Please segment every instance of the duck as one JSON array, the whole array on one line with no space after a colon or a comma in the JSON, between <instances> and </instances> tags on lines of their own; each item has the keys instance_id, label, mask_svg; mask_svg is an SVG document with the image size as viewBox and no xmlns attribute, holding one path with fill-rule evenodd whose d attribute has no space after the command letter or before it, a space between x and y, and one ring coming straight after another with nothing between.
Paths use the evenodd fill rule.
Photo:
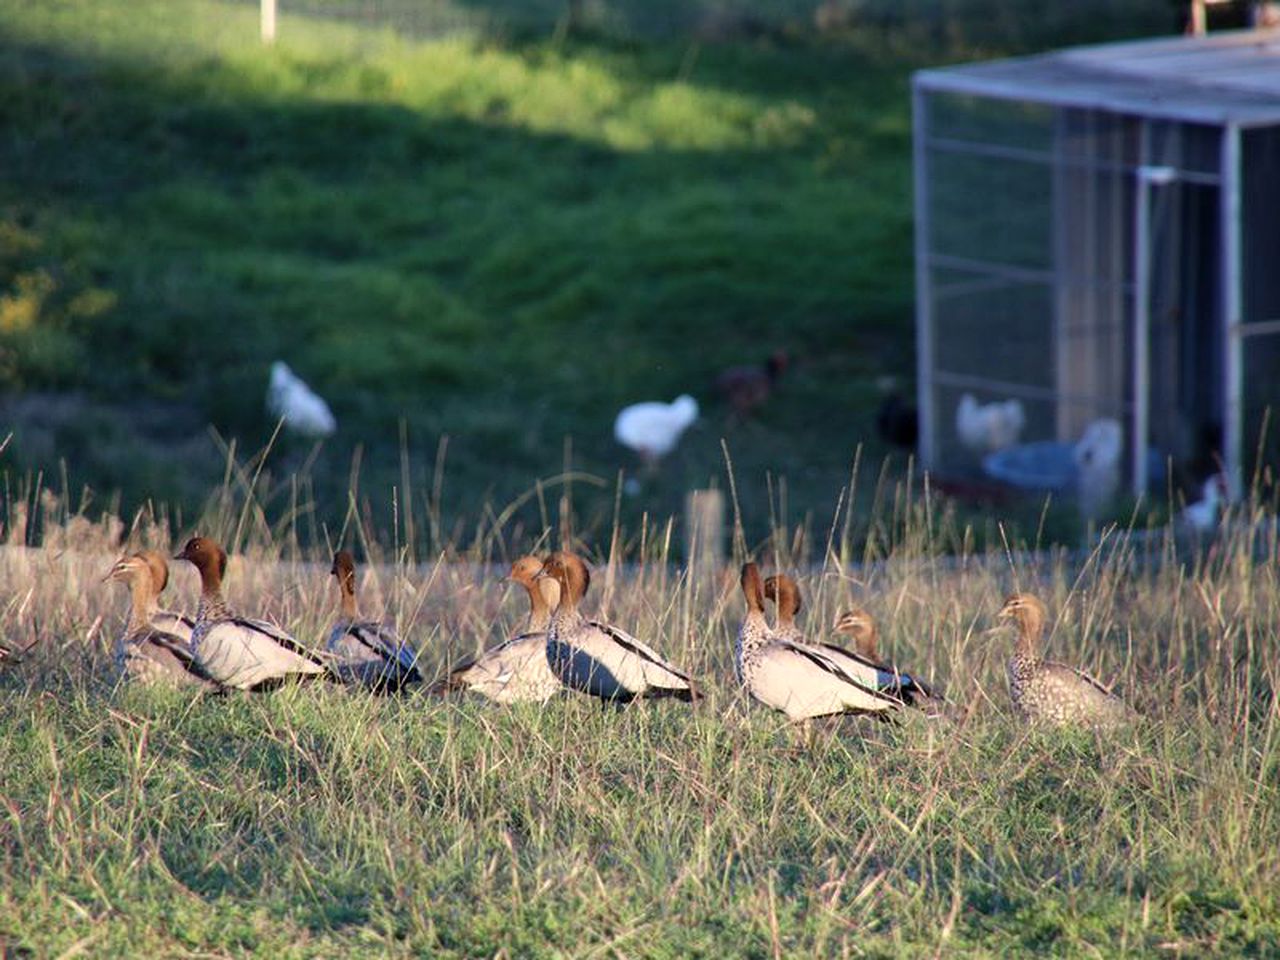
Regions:
<instances>
[{"instance_id":1,"label":"duck","mask_svg":"<svg viewBox=\"0 0 1280 960\"><path fill-rule=\"evenodd\" d=\"M637 453L646 467L653 468L675 449L684 433L697 419L699 410L696 399L684 393L670 403L651 401L632 404L619 411L614 421L614 437L619 444Z\"/></svg>"},{"instance_id":2,"label":"duck","mask_svg":"<svg viewBox=\"0 0 1280 960\"><path fill-rule=\"evenodd\" d=\"M800 591L794 579L786 574L776 574L764 580L764 596L777 605L777 625L773 628L774 636L795 644L812 647L824 656L835 661L842 669L863 685L901 700L907 706L917 706L916 699L932 697L930 686L910 675L901 673L881 663L874 652L869 658L856 648L852 652L839 645L821 641L809 642L794 621L802 606ZM872 639L872 650L876 642Z\"/></svg>"},{"instance_id":3,"label":"duck","mask_svg":"<svg viewBox=\"0 0 1280 960\"><path fill-rule=\"evenodd\" d=\"M1026 421L1025 412L1021 401L1017 399L980 404L972 394L965 393L961 398L956 411L956 423L957 433L963 445L972 452L981 455L995 452L1017 444Z\"/></svg>"},{"instance_id":4,"label":"duck","mask_svg":"<svg viewBox=\"0 0 1280 960\"><path fill-rule=\"evenodd\" d=\"M161 557L158 565L154 556L143 551L117 560L103 581L124 583L130 588L131 600L130 612L124 631L116 645L115 660L121 679L150 684L165 684L204 690L215 690L219 686L196 661L187 637L165 629L162 621L157 624L158 598L167 583L167 566Z\"/></svg>"},{"instance_id":5,"label":"duck","mask_svg":"<svg viewBox=\"0 0 1280 960\"><path fill-rule=\"evenodd\" d=\"M15 667L22 663L40 642L41 637L38 635L25 646L15 646L8 640L0 637L0 669L7 669Z\"/></svg>"},{"instance_id":6,"label":"duck","mask_svg":"<svg viewBox=\"0 0 1280 960\"><path fill-rule=\"evenodd\" d=\"M917 705L916 700L936 698L931 686L912 674L903 673L880 655L878 626L874 618L863 608L855 605L852 609L839 615L833 626L834 632L851 638L855 647L851 655L842 648L827 644L822 645L832 651L839 650L857 659L861 665L876 670L876 688L896 696L909 706Z\"/></svg>"},{"instance_id":7,"label":"duck","mask_svg":"<svg viewBox=\"0 0 1280 960\"><path fill-rule=\"evenodd\" d=\"M1018 628L1013 657L1006 663L1011 697L1016 712L1026 721L1047 723L1057 726L1074 726L1114 727L1131 718L1132 712L1125 702L1088 674L1072 666L1042 659L1038 653L1047 616L1046 606L1032 593L1015 593L1007 599L997 615L997 620L1014 622Z\"/></svg>"},{"instance_id":8,"label":"duck","mask_svg":"<svg viewBox=\"0 0 1280 960\"><path fill-rule=\"evenodd\" d=\"M143 560L149 568L155 587L155 601L149 615L150 624L163 632L178 637L189 647L195 622L191 616L159 607L158 599L167 586L169 578L169 570L167 561L161 552L153 550L144 550L134 555Z\"/></svg>"},{"instance_id":9,"label":"duck","mask_svg":"<svg viewBox=\"0 0 1280 960\"><path fill-rule=\"evenodd\" d=\"M337 581L340 599L340 614L329 634L325 649L334 657L332 668L344 682L382 692L394 692L421 681L416 651L400 639L392 625L359 617L356 593L356 571L354 558L350 551L340 549L334 555L330 573Z\"/></svg>"},{"instance_id":10,"label":"duck","mask_svg":"<svg viewBox=\"0 0 1280 960\"><path fill-rule=\"evenodd\" d=\"M785 351L777 350L769 356L763 364L730 367L720 372L714 380L714 387L718 395L728 401L734 412L739 418L744 418L768 401L779 380L789 364L789 357Z\"/></svg>"},{"instance_id":11,"label":"duck","mask_svg":"<svg viewBox=\"0 0 1280 960\"><path fill-rule=\"evenodd\" d=\"M332 435L337 429L336 420L326 401L316 393L282 361L277 361L272 364L266 400L267 412L278 420L282 420L286 429L302 436L317 439Z\"/></svg>"},{"instance_id":12,"label":"duck","mask_svg":"<svg viewBox=\"0 0 1280 960\"><path fill-rule=\"evenodd\" d=\"M755 700L783 713L792 721L805 721L818 717L849 713L889 717L902 706L902 701L863 683L820 648L779 638L769 627L764 611L764 586L757 564L748 561L741 569L740 584L746 604L746 613L735 641L734 656L735 673L739 683Z\"/></svg>"},{"instance_id":13,"label":"duck","mask_svg":"<svg viewBox=\"0 0 1280 960\"><path fill-rule=\"evenodd\" d=\"M538 577L557 580L560 596L548 626L545 650L550 669L565 687L606 702L625 703L636 699L668 697L692 703L702 696L689 675L664 659L651 648L623 630L598 620L589 620L578 609L590 585L590 572L581 558L567 551L558 551L547 558Z\"/></svg>"},{"instance_id":14,"label":"duck","mask_svg":"<svg viewBox=\"0 0 1280 960\"><path fill-rule=\"evenodd\" d=\"M453 669L448 676L434 686L431 692L442 693L457 690L469 690L500 703L529 702L545 703L565 689L551 669L547 655L547 634L552 610L559 604L560 588L555 578L539 578L545 560L529 554L514 561L506 579L523 587L529 598L530 612L522 628L507 640Z\"/></svg>"},{"instance_id":15,"label":"duck","mask_svg":"<svg viewBox=\"0 0 1280 960\"><path fill-rule=\"evenodd\" d=\"M227 554L221 546L210 538L197 536L191 538L175 558L189 561L200 573L202 588L191 644L196 663L209 676L222 685L235 689L255 691L272 689L287 681L332 676L326 668L324 656L309 649L279 627L261 620L235 615L222 597L222 583L227 563Z\"/></svg>"}]
</instances>

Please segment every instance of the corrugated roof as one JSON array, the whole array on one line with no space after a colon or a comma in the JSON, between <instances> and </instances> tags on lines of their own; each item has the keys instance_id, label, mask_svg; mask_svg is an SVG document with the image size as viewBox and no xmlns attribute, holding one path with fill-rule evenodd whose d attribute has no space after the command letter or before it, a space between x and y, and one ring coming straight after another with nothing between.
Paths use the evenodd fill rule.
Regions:
<instances>
[{"instance_id":1,"label":"corrugated roof","mask_svg":"<svg viewBox=\"0 0 1280 960\"><path fill-rule=\"evenodd\" d=\"M1047 54L920 71L914 77L917 88L1106 110L1210 124L1267 125L1280 123L1280 30L1276 29L1215 33L1204 36L1166 38L1069 49Z\"/></svg>"}]
</instances>

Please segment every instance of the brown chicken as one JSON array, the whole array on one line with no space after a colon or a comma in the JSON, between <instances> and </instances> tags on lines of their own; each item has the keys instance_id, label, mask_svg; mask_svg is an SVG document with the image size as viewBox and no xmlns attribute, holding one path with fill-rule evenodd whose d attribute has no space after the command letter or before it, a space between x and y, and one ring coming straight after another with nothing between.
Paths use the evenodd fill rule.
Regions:
<instances>
[{"instance_id":1,"label":"brown chicken","mask_svg":"<svg viewBox=\"0 0 1280 960\"><path fill-rule=\"evenodd\" d=\"M738 366L725 369L715 378L714 385L717 394L729 402L738 417L745 417L765 403L788 364L788 355L783 351L779 350L772 353L764 364Z\"/></svg>"}]
</instances>

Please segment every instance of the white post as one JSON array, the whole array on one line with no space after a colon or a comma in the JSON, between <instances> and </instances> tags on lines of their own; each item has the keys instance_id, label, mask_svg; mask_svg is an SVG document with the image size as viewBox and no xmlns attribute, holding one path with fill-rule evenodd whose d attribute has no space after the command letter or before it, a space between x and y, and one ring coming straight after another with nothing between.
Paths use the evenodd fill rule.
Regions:
<instances>
[{"instance_id":1,"label":"white post","mask_svg":"<svg viewBox=\"0 0 1280 960\"><path fill-rule=\"evenodd\" d=\"M1148 481L1146 456L1149 430L1148 381L1150 306L1150 187L1140 167L1136 187L1136 200L1134 234L1135 238L1135 291L1132 355L1133 409L1131 444L1133 461L1133 489L1136 497L1144 498Z\"/></svg>"},{"instance_id":2,"label":"white post","mask_svg":"<svg viewBox=\"0 0 1280 960\"><path fill-rule=\"evenodd\" d=\"M1220 200L1222 244L1222 328L1224 351L1224 392L1223 452L1231 500L1237 500L1243 493L1243 422L1244 418L1242 265L1241 206L1241 149L1239 128L1231 124L1223 130L1220 166L1221 196Z\"/></svg>"},{"instance_id":3,"label":"white post","mask_svg":"<svg viewBox=\"0 0 1280 960\"><path fill-rule=\"evenodd\" d=\"M260 0L260 17L261 37L263 44L272 45L276 40L277 0Z\"/></svg>"},{"instance_id":4,"label":"white post","mask_svg":"<svg viewBox=\"0 0 1280 960\"><path fill-rule=\"evenodd\" d=\"M1133 362L1134 406L1132 445L1134 492L1138 498L1145 495L1149 477L1147 456L1150 428L1149 374L1153 244L1152 230L1153 198L1155 188L1173 183L1177 176L1176 168L1145 163L1137 170L1135 224L1135 282ZM1149 156L1149 124L1144 124L1144 162Z\"/></svg>"}]
</instances>

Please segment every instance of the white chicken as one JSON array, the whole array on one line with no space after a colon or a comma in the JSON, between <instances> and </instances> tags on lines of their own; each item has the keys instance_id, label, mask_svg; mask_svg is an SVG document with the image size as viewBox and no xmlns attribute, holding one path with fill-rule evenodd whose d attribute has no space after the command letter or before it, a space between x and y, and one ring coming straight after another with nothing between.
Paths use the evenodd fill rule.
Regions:
<instances>
[{"instance_id":1,"label":"white chicken","mask_svg":"<svg viewBox=\"0 0 1280 960\"><path fill-rule=\"evenodd\" d=\"M327 403L294 374L287 364L282 361L277 361L272 364L270 384L267 391L266 406L268 413L277 419L283 419L285 428L300 435L313 438L327 437L336 431L336 420Z\"/></svg>"},{"instance_id":2,"label":"white chicken","mask_svg":"<svg viewBox=\"0 0 1280 960\"><path fill-rule=\"evenodd\" d=\"M684 432L698 418L698 404L690 395L680 395L672 403L646 402L629 405L618 412L614 425L614 436L618 443L636 452L647 465L652 467L675 448Z\"/></svg>"},{"instance_id":3,"label":"white chicken","mask_svg":"<svg viewBox=\"0 0 1280 960\"><path fill-rule=\"evenodd\" d=\"M993 453L1016 444L1025 425L1025 414L1021 401L1014 399L980 405L973 395L967 393L962 396L956 412L956 427L959 438L966 448L977 454Z\"/></svg>"},{"instance_id":4,"label":"white chicken","mask_svg":"<svg viewBox=\"0 0 1280 960\"><path fill-rule=\"evenodd\" d=\"M1203 483L1201 500L1186 505L1177 515L1177 526L1182 530L1195 536L1206 536L1212 534L1218 525L1220 511L1225 501L1227 489L1226 478L1220 473L1209 478Z\"/></svg>"},{"instance_id":5,"label":"white chicken","mask_svg":"<svg viewBox=\"0 0 1280 960\"><path fill-rule=\"evenodd\" d=\"M1073 449L1073 458L1077 468L1077 490L1080 509L1084 516L1091 519L1097 518L1115 496L1120 486L1123 448L1123 430L1120 422L1112 418L1101 418L1090 423Z\"/></svg>"}]
</instances>

